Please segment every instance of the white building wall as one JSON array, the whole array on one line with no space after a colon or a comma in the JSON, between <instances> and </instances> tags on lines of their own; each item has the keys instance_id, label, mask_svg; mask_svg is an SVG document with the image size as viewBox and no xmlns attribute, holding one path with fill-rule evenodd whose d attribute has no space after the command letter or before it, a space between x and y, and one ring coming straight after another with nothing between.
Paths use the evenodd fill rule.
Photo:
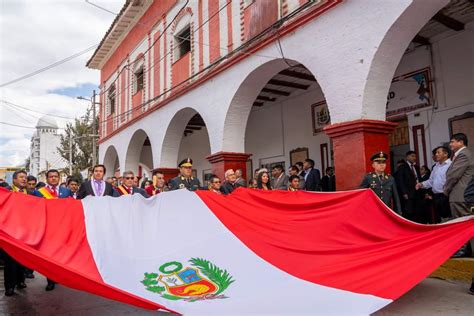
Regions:
<instances>
[{"instance_id":1,"label":"white building wall","mask_svg":"<svg viewBox=\"0 0 474 316\"><path fill-rule=\"evenodd\" d=\"M350 1L344 2L289 34L281 38L281 46L286 58L302 63L314 74L323 91L331 113L332 123L336 123L359 119L384 119L384 97L380 98L380 91L386 94L385 81L389 81L396 67L391 72L377 64L373 60L393 62L393 58L378 51L379 44L384 43L387 34L396 28L396 36L387 40L392 44L407 43L408 39L401 36L404 24L396 24L397 20L408 11L412 14L407 21L417 21L409 25L410 32L427 21L429 12L438 10L447 0L435 0L428 2L420 0L389 1L385 6L374 6L371 1ZM162 147L166 132L173 117L184 108L191 107L201 114L210 132L211 153L222 151L238 152L251 151L246 149L245 134L247 118L240 117L231 111L240 97L237 92L242 85L257 89L276 73L267 72L252 82L246 80L256 69L272 60L280 59L282 53L276 45L269 45L217 75L194 89L179 97L101 143L100 154L101 162L109 145L116 146L120 161L125 161L126 153L132 134L139 129L143 129L149 135L153 150L154 167L176 167L172 165L162 164ZM280 145L279 153L302 145L289 140L295 138L290 136L284 146ZM309 156L319 162L318 147L310 150ZM206 23L203 28L204 43L208 43L209 31ZM203 0L203 21L207 19L207 9L208 1ZM204 62L208 61L208 49L204 46L203 56ZM372 84L378 80L383 81L378 87L368 86L369 80ZM416 19L421 8L426 8L428 13L420 14L420 19ZM289 134L293 123L288 123L290 127L285 129L285 135ZM308 108L302 116L310 117L310 108ZM233 126L236 132L232 131L228 134L229 126ZM252 104L247 102L243 107L249 109ZM370 95L372 88L378 91L375 95Z\"/></svg>"},{"instance_id":2,"label":"white building wall","mask_svg":"<svg viewBox=\"0 0 474 316\"><path fill-rule=\"evenodd\" d=\"M254 107L250 115L245 136L245 151L252 154L251 158L252 160L254 169L259 168L262 164L285 161L285 167L290 167L290 157L289 152L294 149L302 147L307 147L309 157L315 161L315 167L321 170L322 166L320 148L320 144L329 143L329 138L323 131L313 135L312 119L311 114L311 105L320 101L324 101L324 97L318 85L314 84L309 90L299 94L286 97L280 102L266 102L263 107Z\"/></svg>"},{"instance_id":3,"label":"white building wall","mask_svg":"<svg viewBox=\"0 0 474 316\"><path fill-rule=\"evenodd\" d=\"M398 66L395 76L399 76L414 71L427 67L431 67L434 106L407 113L410 136L410 145L413 150L414 143L412 126L425 125L426 151L425 155L430 158L432 149L449 141L449 119L467 112L474 112L474 23L466 24L466 30L459 32L448 31L432 38L432 49L426 46L421 46L406 53ZM429 165L432 159L426 159Z\"/></svg>"},{"instance_id":4,"label":"white building wall","mask_svg":"<svg viewBox=\"0 0 474 316\"><path fill-rule=\"evenodd\" d=\"M189 134L185 137L182 138L177 163L182 160L189 157L189 158L193 159L193 169L196 169L197 177L203 185L203 171L210 172L211 164L204 158L210 154L209 136L206 128L195 131L191 134Z\"/></svg>"}]
</instances>

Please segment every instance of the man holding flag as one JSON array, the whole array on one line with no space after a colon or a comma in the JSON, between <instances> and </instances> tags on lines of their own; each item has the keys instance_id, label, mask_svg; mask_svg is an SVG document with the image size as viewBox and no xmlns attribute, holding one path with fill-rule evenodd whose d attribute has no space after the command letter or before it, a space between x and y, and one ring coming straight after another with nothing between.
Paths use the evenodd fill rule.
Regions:
<instances>
[{"instance_id":1,"label":"man holding flag","mask_svg":"<svg viewBox=\"0 0 474 316\"><path fill-rule=\"evenodd\" d=\"M51 169L46 172L46 182L47 182L46 186L39 189L33 192L33 195L44 198L49 199L67 198L73 196L71 191L67 188L59 186L60 178L60 174L58 170L54 169ZM50 291L54 290L55 286L55 282L47 278L47 285L45 289L46 291Z\"/></svg>"},{"instance_id":2,"label":"man holding flag","mask_svg":"<svg viewBox=\"0 0 474 316\"><path fill-rule=\"evenodd\" d=\"M10 255L2 250L3 255L4 259L4 276L5 296L13 296L15 287L19 289L23 289L27 287L25 283L24 267L10 256ZM11 187L12 191L24 194L28 194L26 189L27 181L27 175L26 171L22 170L18 170L13 173L13 183Z\"/></svg>"}]
</instances>

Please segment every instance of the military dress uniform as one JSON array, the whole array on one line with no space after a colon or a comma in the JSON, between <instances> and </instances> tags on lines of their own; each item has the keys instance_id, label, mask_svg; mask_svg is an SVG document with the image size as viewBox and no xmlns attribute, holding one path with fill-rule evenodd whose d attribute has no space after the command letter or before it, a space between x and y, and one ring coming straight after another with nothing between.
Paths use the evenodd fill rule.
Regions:
<instances>
[{"instance_id":1,"label":"military dress uniform","mask_svg":"<svg viewBox=\"0 0 474 316\"><path fill-rule=\"evenodd\" d=\"M394 210L399 214L401 214L401 207L395 180L394 177L389 174L384 174L378 175L374 172L370 172L364 176L361 183L360 188L370 188L388 207L392 208L392 200ZM387 154L381 152L372 156L371 161L385 161L387 158Z\"/></svg>"},{"instance_id":2,"label":"military dress uniform","mask_svg":"<svg viewBox=\"0 0 474 316\"><path fill-rule=\"evenodd\" d=\"M182 175L172 178L169 182L169 186L170 190L176 190L185 188L190 191L195 191L200 189L201 187L200 181L196 178L193 177L187 178ZM178 166L181 168L182 167L192 167L192 159L188 158L187 158L180 162Z\"/></svg>"}]
</instances>

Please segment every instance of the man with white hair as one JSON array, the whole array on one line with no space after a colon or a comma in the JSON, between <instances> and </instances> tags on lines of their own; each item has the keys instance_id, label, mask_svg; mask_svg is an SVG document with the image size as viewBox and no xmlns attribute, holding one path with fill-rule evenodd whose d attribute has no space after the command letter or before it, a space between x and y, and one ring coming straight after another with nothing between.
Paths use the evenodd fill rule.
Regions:
<instances>
[{"instance_id":1,"label":"man with white hair","mask_svg":"<svg viewBox=\"0 0 474 316\"><path fill-rule=\"evenodd\" d=\"M134 185L135 177L134 173L131 171L124 171L123 176L122 185L118 186L117 190L120 195L126 195L141 194L143 197L148 198L149 196L145 190L138 187Z\"/></svg>"},{"instance_id":2,"label":"man with white hair","mask_svg":"<svg viewBox=\"0 0 474 316\"><path fill-rule=\"evenodd\" d=\"M237 188L241 186L241 185L236 182L237 178L235 173L233 169L228 169L225 173L225 180L221 187L221 192L226 195L231 193Z\"/></svg>"}]
</instances>

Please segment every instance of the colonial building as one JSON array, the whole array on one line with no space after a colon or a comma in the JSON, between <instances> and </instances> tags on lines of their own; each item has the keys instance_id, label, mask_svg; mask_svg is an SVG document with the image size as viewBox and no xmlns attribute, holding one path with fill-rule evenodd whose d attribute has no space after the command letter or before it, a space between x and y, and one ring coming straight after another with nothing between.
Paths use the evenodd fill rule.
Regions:
<instances>
[{"instance_id":1,"label":"colonial building","mask_svg":"<svg viewBox=\"0 0 474 316\"><path fill-rule=\"evenodd\" d=\"M176 174L177 161L188 156L193 157L196 176L202 180L210 172L220 175L229 167L245 169L250 178L253 169L280 163L287 167L308 157L314 159L319 169L335 165L338 189L349 189L357 187L363 174L370 168L370 155L379 150L391 152L391 165L409 149L417 150L421 164L431 165L431 149L448 141L451 133L462 131L474 140L474 3L469 0L399 0L395 1L339 0L211 0L177 1L128 0L86 66L101 70L101 95L99 160L105 163L110 175L116 170L129 169L147 176L155 170L162 170L169 176Z\"/></svg>"},{"instance_id":2,"label":"colonial building","mask_svg":"<svg viewBox=\"0 0 474 316\"><path fill-rule=\"evenodd\" d=\"M31 139L29 173L42 179L45 173L49 169L62 169L66 167L67 163L60 155L57 148L60 144L60 135L57 133L59 128L54 118L47 116L42 116L39 120L36 126L36 130Z\"/></svg>"}]
</instances>

